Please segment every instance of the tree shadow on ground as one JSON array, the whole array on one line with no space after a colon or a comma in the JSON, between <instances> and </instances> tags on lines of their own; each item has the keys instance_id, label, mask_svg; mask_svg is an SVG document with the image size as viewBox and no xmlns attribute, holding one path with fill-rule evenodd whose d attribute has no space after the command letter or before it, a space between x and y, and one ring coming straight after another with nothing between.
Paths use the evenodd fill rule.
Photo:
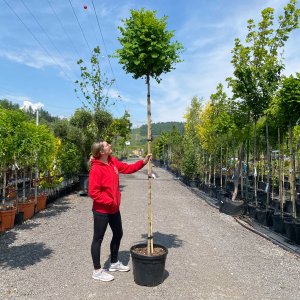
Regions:
<instances>
[{"instance_id":1,"label":"tree shadow on ground","mask_svg":"<svg viewBox=\"0 0 300 300\"><path fill-rule=\"evenodd\" d=\"M16 239L17 233L11 231L7 231L1 234L0 235L0 255L8 246L8 245L12 244Z\"/></svg>"},{"instance_id":2,"label":"tree shadow on ground","mask_svg":"<svg viewBox=\"0 0 300 300\"><path fill-rule=\"evenodd\" d=\"M44 243L31 243L20 245L10 246L16 239L17 233L13 232L8 232L0 236L0 268L7 268L14 269L18 268L20 269L24 269L29 266L33 265L45 259L50 257L53 252L53 250L46 248Z\"/></svg>"},{"instance_id":3,"label":"tree shadow on ground","mask_svg":"<svg viewBox=\"0 0 300 300\"><path fill-rule=\"evenodd\" d=\"M154 232L153 234L154 244L160 244L166 247L167 248L178 248L183 246L184 241L178 238L178 235L172 234L165 234L158 232ZM147 234L143 234L142 233L141 238L144 239L141 243L147 243L147 239L148 235Z\"/></svg>"},{"instance_id":4,"label":"tree shadow on ground","mask_svg":"<svg viewBox=\"0 0 300 300\"><path fill-rule=\"evenodd\" d=\"M56 203L51 203L46 209L39 212L33 217L36 218L42 218L46 217L47 218L54 217L61 214L62 213L66 212L69 209L71 209L71 207L66 199L61 198L56 201L54 202Z\"/></svg>"}]
</instances>

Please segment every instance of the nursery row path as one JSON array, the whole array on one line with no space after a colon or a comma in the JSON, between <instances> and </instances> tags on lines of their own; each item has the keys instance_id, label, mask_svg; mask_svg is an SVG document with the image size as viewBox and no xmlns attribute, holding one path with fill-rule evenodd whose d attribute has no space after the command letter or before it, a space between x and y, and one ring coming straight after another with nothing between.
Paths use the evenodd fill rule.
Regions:
<instances>
[{"instance_id":1,"label":"nursery row path","mask_svg":"<svg viewBox=\"0 0 300 300\"><path fill-rule=\"evenodd\" d=\"M153 168L157 179L153 180L153 228L155 242L169 248L166 264L166 277L163 283L155 287L147 287L139 286L134 283L132 271L125 273L114 273L115 280L107 283L95 281L91 278L92 272L92 263L90 255L90 247L92 236L92 227L91 199L74 194L61 198L27 222L5 233L0 235L0 299L169 299L300 299L300 260L295 256L241 226L231 217L220 213L196 195L168 172L160 168ZM122 199L121 209L124 229L124 234L120 248L120 259L126 264L132 265L129 249L133 245L145 241L147 230L147 177L146 168L136 173L129 175L121 175ZM111 231L108 230L102 246L101 260L104 267L108 266Z\"/></svg>"}]
</instances>

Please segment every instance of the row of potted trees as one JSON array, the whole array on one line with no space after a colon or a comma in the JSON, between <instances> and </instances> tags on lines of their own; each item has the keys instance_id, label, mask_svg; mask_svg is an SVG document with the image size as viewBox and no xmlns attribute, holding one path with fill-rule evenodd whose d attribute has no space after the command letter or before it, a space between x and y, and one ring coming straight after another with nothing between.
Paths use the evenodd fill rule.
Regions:
<instances>
[{"instance_id":1,"label":"row of potted trees","mask_svg":"<svg viewBox=\"0 0 300 300\"><path fill-rule=\"evenodd\" d=\"M70 193L76 189L78 185L78 177L74 176L62 181L61 178L50 177L42 178L37 181L29 179L25 181L25 191L23 187L23 182L17 184L17 189L11 185L4 189L5 197L0 206L0 232L3 232L12 228L16 225L20 225L25 221L33 217L37 213L45 209L47 204L52 202L59 197L63 196ZM1 189L3 193L3 187ZM20 192L22 195L20 198ZM25 193L25 199L23 196Z\"/></svg>"},{"instance_id":2,"label":"row of potted trees","mask_svg":"<svg viewBox=\"0 0 300 300\"><path fill-rule=\"evenodd\" d=\"M243 183L249 182L247 186L243 186L239 183L237 198L240 201L230 201L234 190L234 183L230 174L223 174L221 183L220 175L216 174L210 181L202 181L199 176L194 180L191 181L177 170L167 166L165 167L176 176L180 178L184 183L192 187L197 188L208 195L215 200L214 203L220 207L220 211L222 211L221 206L226 202L227 207L225 212L232 215L238 215L245 214L262 225L267 227L276 232L282 234L292 242L300 245L300 221L298 217L294 218L293 215L290 187L287 176L283 179L282 183L283 203L279 198L279 187L275 185L273 188L267 188L266 177L261 177L261 181L257 181L257 186L265 188L263 189L254 189L253 184L254 183L253 176L249 176L248 180L242 180ZM300 215L300 178L295 178L295 191L296 197L295 205L296 215ZM254 196L255 191L257 191L257 201L255 201ZM246 196L245 190L247 190L247 200ZM269 201L267 202L268 197Z\"/></svg>"}]
</instances>

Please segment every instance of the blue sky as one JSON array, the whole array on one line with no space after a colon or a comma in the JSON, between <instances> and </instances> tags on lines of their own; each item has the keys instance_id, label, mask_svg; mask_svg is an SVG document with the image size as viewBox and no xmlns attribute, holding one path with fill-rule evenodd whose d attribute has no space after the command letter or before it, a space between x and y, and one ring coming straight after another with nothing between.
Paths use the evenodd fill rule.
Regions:
<instances>
[{"instance_id":1,"label":"blue sky","mask_svg":"<svg viewBox=\"0 0 300 300\"><path fill-rule=\"evenodd\" d=\"M85 0L0 0L0 99L6 98L22 106L24 102L43 107L53 115L68 117L74 113L75 109L83 105L74 92L76 78L80 79L79 67L76 63L77 59L89 60L90 50L99 44L102 52L101 63L104 71L109 79L116 78L116 84L109 91L109 96L114 100L118 94L122 97L110 109L116 118L122 116L125 109L131 113L131 121L136 127L146 122L146 85L143 79L135 80L123 70L116 60L111 58L109 66L108 56L121 46L117 39L119 35L118 26L122 24L120 20L129 17L131 9L144 9L157 10L157 17L168 16L168 30L175 30L175 38L184 45L185 50L181 57L185 60L176 66L176 70L162 76L161 84L151 81L152 115L152 122L181 121L193 96L203 97L206 101L215 92L218 82L226 85L225 78L232 75L231 54L235 38L245 39L247 20L251 18L259 20L261 10L266 7L273 7L277 15L289 1L277 0L212 0L137 0L133 1L123 0ZM289 75L299 71L300 61L300 30L296 29L292 34L286 45L284 54L286 67L285 73ZM101 37L93 6L93 2L98 16L103 38Z\"/></svg>"}]
</instances>

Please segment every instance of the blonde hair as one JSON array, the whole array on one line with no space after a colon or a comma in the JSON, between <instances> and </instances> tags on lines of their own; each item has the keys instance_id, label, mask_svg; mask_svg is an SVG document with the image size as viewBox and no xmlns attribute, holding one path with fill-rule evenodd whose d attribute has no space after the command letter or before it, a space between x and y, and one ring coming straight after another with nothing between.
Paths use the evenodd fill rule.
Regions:
<instances>
[{"instance_id":1,"label":"blonde hair","mask_svg":"<svg viewBox=\"0 0 300 300\"><path fill-rule=\"evenodd\" d=\"M103 141L97 141L99 142L94 142L91 148L91 151L94 158L100 158L101 154L101 152L102 152L104 148Z\"/></svg>"}]
</instances>

